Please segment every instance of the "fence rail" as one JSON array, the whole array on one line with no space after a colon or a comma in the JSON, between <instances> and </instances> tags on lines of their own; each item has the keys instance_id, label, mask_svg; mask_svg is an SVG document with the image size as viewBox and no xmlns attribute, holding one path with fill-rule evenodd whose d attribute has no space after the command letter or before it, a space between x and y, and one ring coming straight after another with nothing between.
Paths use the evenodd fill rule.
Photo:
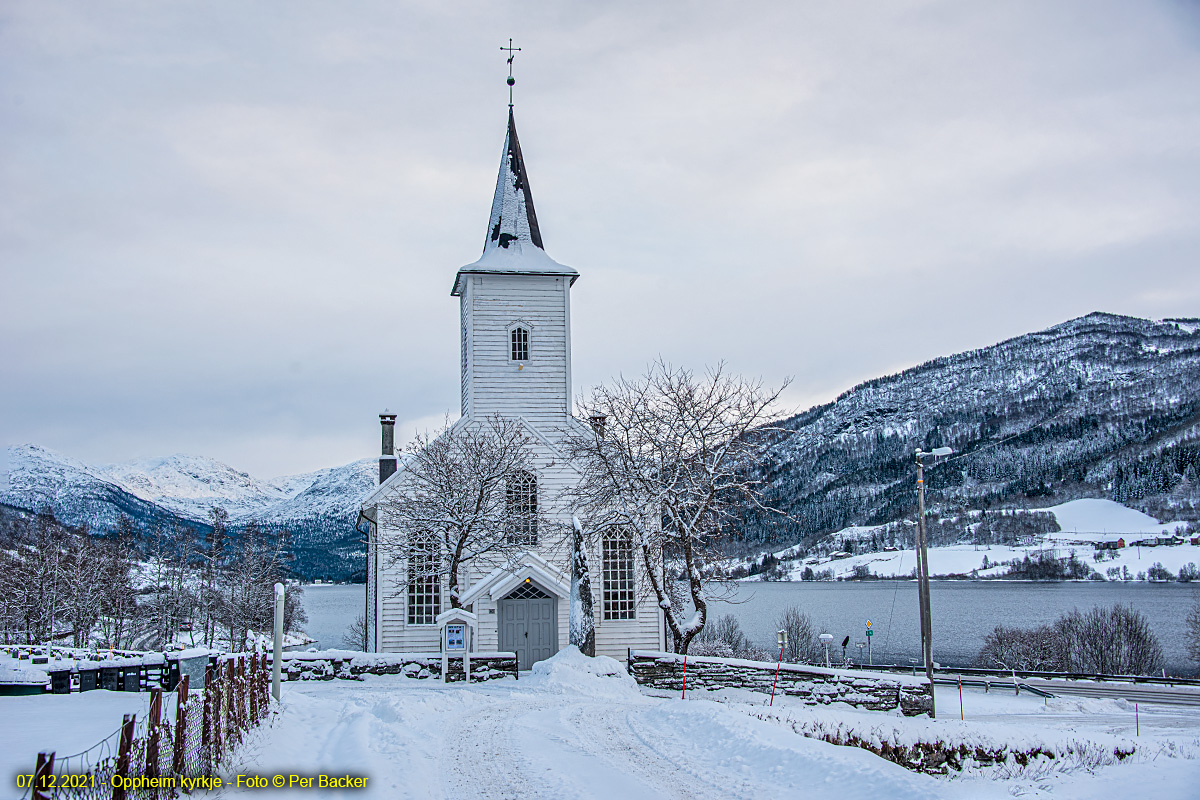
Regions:
<instances>
[{"instance_id":1,"label":"fence rail","mask_svg":"<svg viewBox=\"0 0 1200 800\"><path fill-rule=\"evenodd\" d=\"M210 786L207 782L236 749L247 733L261 723L270 712L268 660L264 654L238 654L221 658L207 667L202 691L190 692L187 674L177 683L174 719L163 713L163 690L153 688L147 717L138 721L135 714L125 715L119 730L87 750L61 759L53 752L39 753L33 772L18 776L18 785L31 800L136 800L177 797L180 793Z\"/></svg>"}]
</instances>

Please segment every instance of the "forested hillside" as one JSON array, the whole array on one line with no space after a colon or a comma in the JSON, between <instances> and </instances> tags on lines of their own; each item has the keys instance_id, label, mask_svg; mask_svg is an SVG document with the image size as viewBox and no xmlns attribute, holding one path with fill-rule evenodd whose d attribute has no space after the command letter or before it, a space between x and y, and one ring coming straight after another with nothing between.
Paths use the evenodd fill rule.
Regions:
<instances>
[{"instance_id":1,"label":"forested hillside","mask_svg":"<svg viewBox=\"0 0 1200 800\"><path fill-rule=\"evenodd\" d=\"M930 504L943 509L1048 505L1077 497L1105 497L1140 508L1161 519L1196 519L1200 478L1200 319L1153 321L1096 313L986 348L934 360L908 370L858 385L831 402L785 420L775 451L777 458L763 468L773 499L791 519L752 518L743 531L743 546L811 541L824 532L912 517L916 501L913 453L917 448L952 447L957 455L927 472Z\"/></svg>"}]
</instances>

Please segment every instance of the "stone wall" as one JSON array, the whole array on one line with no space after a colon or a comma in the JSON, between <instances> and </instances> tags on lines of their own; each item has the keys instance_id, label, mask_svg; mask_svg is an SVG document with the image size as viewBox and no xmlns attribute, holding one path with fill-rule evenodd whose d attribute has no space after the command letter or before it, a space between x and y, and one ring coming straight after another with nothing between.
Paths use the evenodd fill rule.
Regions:
<instances>
[{"instance_id":1,"label":"stone wall","mask_svg":"<svg viewBox=\"0 0 1200 800\"><path fill-rule=\"evenodd\" d=\"M364 674L398 674L415 679L441 679L442 657L441 653L400 653L374 654L335 650L283 654L281 670L285 680L361 680ZM471 681L480 681L516 676L517 664L514 653L471 653ZM446 680L452 682L463 681L463 661L460 655L449 659Z\"/></svg>"},{"instance_id":2,"label":"stone wall","mask_svg":"<svg viewBox=\"0 0 1200 800\"><path fill-rule=\"evenodd\" d=\"M924 678L834 669L785 663L780 666L775 694L797 697L812 705L840 702L872 710L901 710L904 715L913 716L929 712L932 704L931 688ZM777 664L736 659L687 656L686 683L688 692L736 688L771 694ZM684 656L679 654L647 651L631 651L628 668L638 684L666 690L682 691L684 683Z\"/></svg>"}]
</instances>

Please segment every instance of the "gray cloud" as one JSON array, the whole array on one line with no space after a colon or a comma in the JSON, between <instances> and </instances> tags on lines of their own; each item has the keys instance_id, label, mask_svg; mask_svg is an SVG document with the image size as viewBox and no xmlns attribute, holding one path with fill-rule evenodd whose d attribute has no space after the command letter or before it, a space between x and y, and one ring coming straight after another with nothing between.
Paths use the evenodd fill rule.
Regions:
<instances>
[{"instance_id":1,"label":"gray cloud","mask_svg":"<svg viewBox=\"0 0 1200 800\"><path fill-rule=\"evenodd\" d=\"M719 360L773 382L796 375L787 400L796 407L828 399L859 380L1098 310L1155 317L1200 315L1200 36L1200 19L1185 3L943 3L433 4L50 3L8 2L0 16L0 266L4 282L0 443L36 442L94 462L181 451L202 453L262 475L302 471L374 453L376 412L388 405L414 428L457 408L457 306L448 295L453 272L479 255L502 140L506 95L499 47L511 34L518 45L517 116L548 253L582 272L574 293L574 374L579 388L640 369L657 355L694 367Z\"/></svg>"}]
</instances>

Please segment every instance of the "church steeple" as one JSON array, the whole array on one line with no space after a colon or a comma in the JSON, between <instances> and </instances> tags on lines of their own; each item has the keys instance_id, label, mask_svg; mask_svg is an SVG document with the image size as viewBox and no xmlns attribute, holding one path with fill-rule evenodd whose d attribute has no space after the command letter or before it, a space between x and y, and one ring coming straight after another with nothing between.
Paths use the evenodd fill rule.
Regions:
<instances>
[{"instance_id":1,"label":"church steeple","mask_svg":"<svg viewBox=\"0 0 1200 800\"><path fill-rule=\"evenodd\" d=\"M483 253L479 260L459 269L451 295L461 296L465 275L495 273L568 276L572 284L579 274L573 269L555 262L545 252L528 180L528 175L516 130L514 114L510 105L506 133Z\"/></svg>"},{"instance_id":2,"label":"church steeple","mask_svg":"<svg viewBox=\"0 0 1200 800\"><path fill-rule=\"evenodd\" d=\"M507 132L489 222L489 232L485 245L485 252L490 247L508 248L514 244L520 247L530 244L544 250L516 128L513 110L510 105Z\"/></svg>"}]
</instances>

